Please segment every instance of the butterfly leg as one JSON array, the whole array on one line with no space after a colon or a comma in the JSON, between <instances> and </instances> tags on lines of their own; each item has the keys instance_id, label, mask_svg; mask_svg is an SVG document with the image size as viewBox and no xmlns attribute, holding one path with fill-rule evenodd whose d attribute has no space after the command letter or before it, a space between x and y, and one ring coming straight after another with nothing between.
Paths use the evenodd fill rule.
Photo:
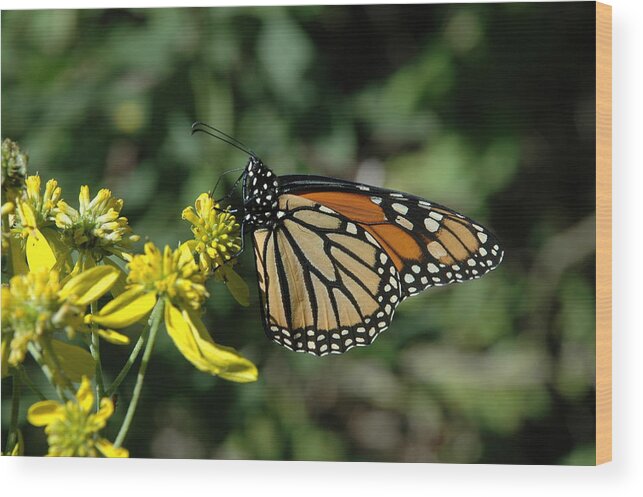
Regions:
<instances>
[{"instance_id":1,"label":"butterfly leg","mask_svg":"<svg viewBox=\"0 0 643 497\"><path fill-rule=\"evenodd\" d=\"M237 257L243 253L245 246L245 224L243 223L242 222L240 230L241 246L239 250L234 254L230 255L231 259L233 259Z\"/></svg>"},{"instance_id":2,"label":"butterfly leg","mask_svg":"<svg viewBox=\"0 0 643 497\"><path fill-rule=\"evenodd\" d=\"M214 187L210 192L210 196L214 199L214 194L224 176L230 173L238 171L244 168L234 168L236 169L231 169L224 172L220 175ZM232 187L228 193L221 198L217 200L215 198L215 202L218 203L231 197L244 175L242 175L235 181Z\"/></svg>"}]
</instances>

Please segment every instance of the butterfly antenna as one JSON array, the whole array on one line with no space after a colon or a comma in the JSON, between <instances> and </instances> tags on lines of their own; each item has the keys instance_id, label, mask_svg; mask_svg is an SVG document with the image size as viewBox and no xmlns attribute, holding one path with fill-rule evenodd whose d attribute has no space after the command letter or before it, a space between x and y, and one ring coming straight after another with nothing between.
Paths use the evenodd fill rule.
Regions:
<instances>
[{"instance_id":1,"label":"butterfly antenna","mask_svg":"<svg viewBox=\"0 0 643 497\"><path fill-rule=\"evenodd\" d=\"M192 134L198 132L202 132L207 134L224 142L253 157L257 157L255 153L251 149L241 142L220 130L202 122L197 121L192 124Z\"/></svg>"}]
</instances>

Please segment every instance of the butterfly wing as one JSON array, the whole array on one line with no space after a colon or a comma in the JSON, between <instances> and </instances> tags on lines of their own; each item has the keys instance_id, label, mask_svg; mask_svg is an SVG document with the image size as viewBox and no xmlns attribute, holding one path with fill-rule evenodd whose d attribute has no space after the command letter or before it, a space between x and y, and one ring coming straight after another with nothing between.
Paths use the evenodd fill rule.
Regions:
<instances>
[{"instance_id":1,"label":"butterfly wing","mask_svg":"<svg viewBox=\"0 0 643 497\"><path fill-rule=\"evenodd\" d=\"M400 277L403 298L416 294L430 287L479 278L499 265L504 254L497 239L490 231L468 218L444 206L430 202L418 197L386 189L315 176L285 176L280 179L282 191L301 196L326 207L349 219L374 237L393 262Z\"/></svg>"},{"instance_id":2,"label":"butterfly wing","mask_svg":"<svg viewBox=\"0 0 643 497\"><path fill-rule=\"evenodd\" d=\"M289 349L320 355L344 352L355 346L369 345L389 325L395 310L403 295L400 277L393 260L372 235L362 227L336 211L304 196L283 194L279 198L279 221L273 228L259 228L254 231L253 238L265 329L269 337Z\"/></svg>"}]
</instances>

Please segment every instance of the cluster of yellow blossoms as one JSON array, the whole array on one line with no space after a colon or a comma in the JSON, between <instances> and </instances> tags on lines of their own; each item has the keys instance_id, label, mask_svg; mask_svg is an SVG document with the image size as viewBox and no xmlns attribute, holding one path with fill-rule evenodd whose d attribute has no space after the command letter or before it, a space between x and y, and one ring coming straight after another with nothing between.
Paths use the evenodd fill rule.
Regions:
<instances>
[{"instance_id":1,"label":"cluster of yellow blossoms","mask_svg":"<svg viewBox=\"0 0 643 497\"><path fill-rule=\"evenodd\" d=\"M108 189L102 189L92 199L88 186L81 186L78 209L63 201L62 190L54 179L47 181L43 193L40 176L27 176L27 156L10 139L2 142L2 248L3 274L13 275L2 287L2 377L13 375L14 383L21 381L32 384L23 365L30 356L47 377L59 397L58 401L44 399L29 407L27 419L36 426L45 426L50 455L128 457L128 452L121 446L136 406L142 380L158 328L163 321L167 332L183 356L200 370L237 383L257 380L257 370L254 364L233 349L214 342L201 318L201 306L209 294L204 284L209 277L225 281L236 299L247 305L248 291L244 281L232 269L233 257L240 247L239 225L233 215L216 205L208 194L199 195L194 206L183 210L183 218L191 222L194 238L173 249L167 246L162 251L151 242L144 245L142 254L134 253L134 246L141 238L132 231L126 217L122 216L123 201L114 197ZM144 342L146 347L133 397L114 445L98 434L115 410L110 397L128 372ZM126 365L111 386L106 389L102 375L98 336L114 344L130 344L128 336L116 330L147 322ZM6 454L21 454L22 435L13 419Z\"/></svg>"},{"instance_id":2,"label":"cluster of yellow blossoms","mask_svg":"<svg viewBox=\"0 0 643 497\"><path fill-rule=\"evenodd\" d=\"M49 456L64 456L97 457L99 453L107 457L128 457L128 451L123 448L118 448L106 439L97 437L98 432L105 427L107 419L111 417L114 411L114 405L111 399L103 398L97 411L94 412L94 400L90 380L86 377L82 377L80 386L73 400L69 400L64 403L51 400L44 400L30 406L27 416L30 423L36 426L45 426L45 431L48 436Z\"/></svg>"}]
</instances>

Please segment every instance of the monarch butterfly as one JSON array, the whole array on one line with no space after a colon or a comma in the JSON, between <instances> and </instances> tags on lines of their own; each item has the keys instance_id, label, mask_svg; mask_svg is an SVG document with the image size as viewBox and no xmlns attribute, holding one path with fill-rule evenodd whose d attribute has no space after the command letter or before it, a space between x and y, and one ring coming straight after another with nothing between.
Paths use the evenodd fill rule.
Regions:
<instances>
[{"instance_id":1,"label":"monarch butterfly","mask_svg":"<svg viewBox=\"0 0 643 497\"><path fill-rule=\"evenodd\" d=\"M499 266L504 254L495 236L476 222L446 207L406 193L327 177L302 175L277 176L251 151L237 140L216 129L202 123L195 123L193 131L205 131L202 125L224 136L212 135L249 154L249 160L236 184L241 180L243 205L242 236L249 230L253 243L264 328L268 338L289 349L321 356L331 353L343 353L356 346L368 346L389 326L397 306L405 299L431 287L476 279Z\"/></svg>"}]
</instances>

